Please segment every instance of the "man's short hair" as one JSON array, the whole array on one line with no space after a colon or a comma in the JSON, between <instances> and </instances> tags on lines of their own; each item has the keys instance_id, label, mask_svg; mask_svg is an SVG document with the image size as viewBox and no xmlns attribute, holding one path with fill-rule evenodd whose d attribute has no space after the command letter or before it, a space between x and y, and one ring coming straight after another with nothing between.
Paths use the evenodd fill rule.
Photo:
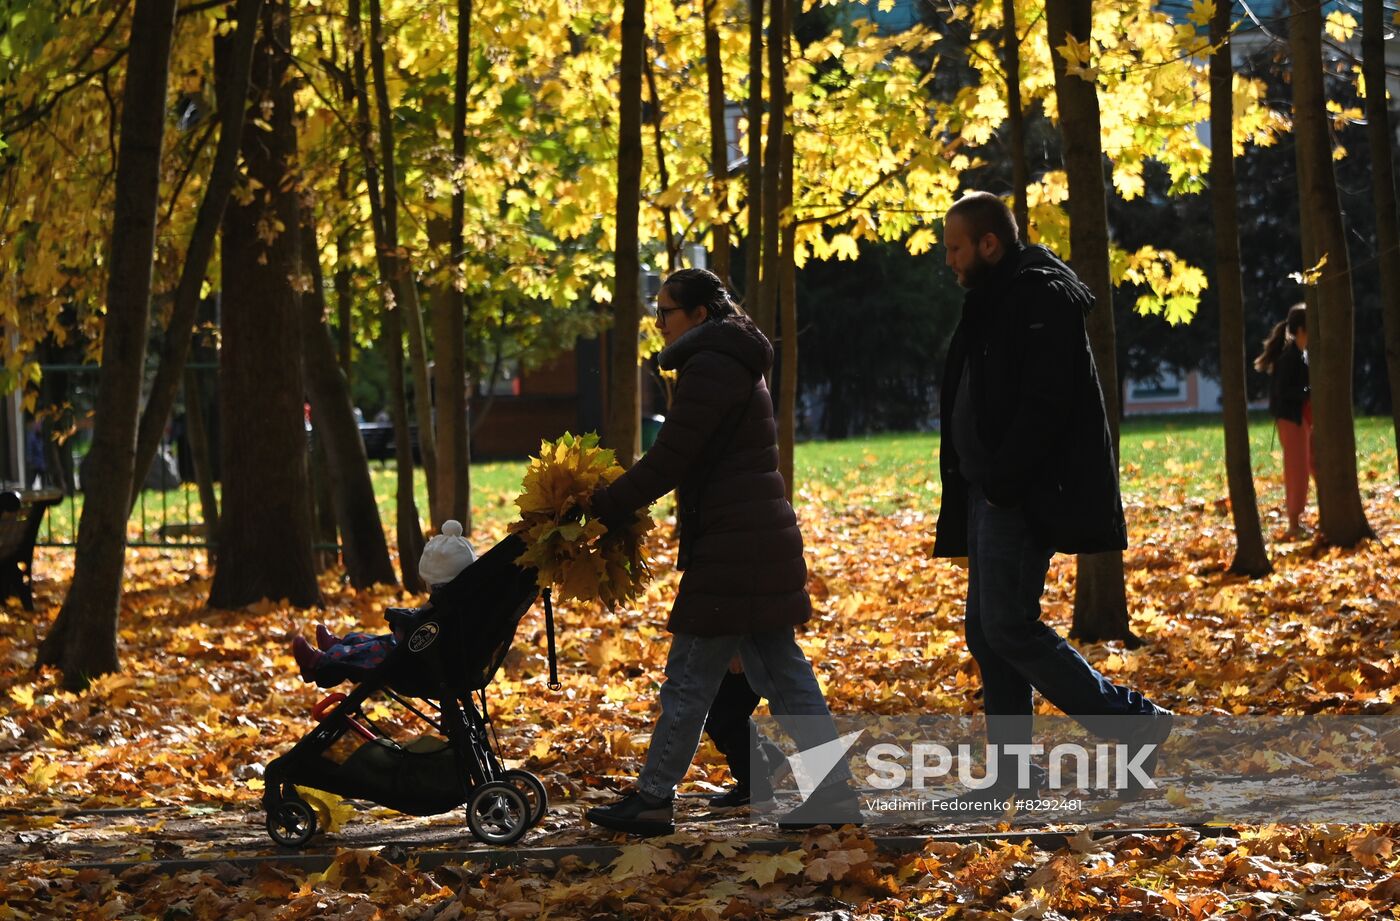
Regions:
<instances>
[{"instance_id":1,"label":"man's short hair","mask_svg":"<svg viewBox=\"0 0 1400 921\"><path fill-rule=\"evenodd\" d=\"M948 210L945 220L957 215L969 225L973 242L979 241L988 233L994 234L1006 249L1012 248L1018 239L1018 229L1016 220L1011 210L1001 198L991 193L973 190L960 199Z\"/></svg>"}]
</instances>

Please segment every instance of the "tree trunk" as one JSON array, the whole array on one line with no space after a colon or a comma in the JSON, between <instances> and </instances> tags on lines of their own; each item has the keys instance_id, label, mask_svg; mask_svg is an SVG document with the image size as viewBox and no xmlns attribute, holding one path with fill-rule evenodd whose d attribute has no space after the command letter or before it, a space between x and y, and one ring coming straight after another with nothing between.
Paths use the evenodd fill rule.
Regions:
<instances>
[{"instance_id":1,"label":"tree trunk","mask_svg":"<svg viewBox=\"0 0 1400 921\"><path fill-rule=\"evenodd\" d=\"M1324 101L1320 6L1313 0L1291 0L1290 38L1299 201L1311 244L1303 254L1306 270L1325 258L1308 319L1310 383L1314 430L1313 442L1321 535L1326 544L1349 547L1372 535L1359 495L1352 397L1354 310L1350 278L1350 264L1332 161L1332 147Z\"/></svg>"},{"instance_id":2,"label":"tree trunk","mask_svg":"<svg viewBox=\"0 0 1400 921\"><path fill-rule=\"evenodd\" d=\"M73 580L58 617L39 648L35 664L60 667L65 689L82 690L91 678L118 670L117 632L126 546L126 528L135 470L134 459L149 314L169 66L176 0L136 0L133 14L128 71L125 84L116 171L105 320L90 469L79 527Z\"/></svg>"},{"instance_id":3,"label":"tree trunk","mask_svg":"<svg viewBox=\"0 0 1400 921\"><path fill-rule=\"evenodd\" d=\"M291 33L289 4L284 0L265 3L253 68L251 117L243 123L242 157L258 191L250 203L231 202L225 211L222 238L222 304L220 362L221 475L223 504L218 541L219 552L209 600L210 607L237 608L262 599L286 599L300 608L321 603L313 560L301 348L301 300L296 287L302 276L293 83L288 79ZM282 230L269 242L259 231L275 220Z\"/></svg>"},{"instance_id":4,"label":"tree trunk","mask_svg":"<svg viewBox=\"0 0 1400 921\"><path fill-rule=\"evenodd\" d=\"M333 286L336 298L338 336L336 342L338 363L349 387L353 379L354 342L353 327L353 284L350 270L346 267L337 267L333 276ZM337 238L337 253L338 257L350 248L348 233Z\"/></svg>"},{"instance_id":5,"label":"tree trunk","mask_svg":"<svg viewBox=\"0 0 1400 921\"><path fill-rule=\"evenodd\" d=\"M650 111L654 151L656 156L661 197L664 197L669 188L669 174L666 163L663 126L664 112L658 90L650 54L644 49L644 73L650 99ZM667 255L667 274L680 269L680 242L674 228L673 207L669 205L661 205L665 243Z\"/></svg>"},{"instance_id":6,"label":"tree trunk","mask_svg":"<svg viewBox=\"0 0 1400 921\"><path fill-rule=\"evenodd\" d=\"M442 462L452 473L448 504L449 514L461 523L466 534L470 535L472 528L470 461L470 406L465 339L467 316L464 292L457 283L465 253L465 190L459 185L454 185L448 240L452 283L446 292L444 329L447 335L434 334L440 372L438 387L442 409L439 425L439 443L443 449ZM458 0L458 41L454 96L453 149L454 163L461 169L466 161L466 123L472 40L473 0Z\"/></svg>"},{"instance_id":7,"label":"tree trunk","mask_svg":"<svg viewBox=\"0 0 1400 921\"><path fill-rule=\"evenodd\" d=\"M341 549L347 576L353 588L362 589L377 584L396 584L365 450L356 420L348 383L338 364L335 346L325 322L326 308L314 225L309 220L302 226L303 248L313 285L305 298L303 317L305 340L303 345L307 387L312 403L313 427L326 455L325 470L330 489L335 524L341 534Z\"/></svg>"},{"instance_id":8,"label":"tree trunk","mask_svg":"<svg viewBox=\"0 0 1400 921\"><path fill-rule=\"evenodd\" d=\"M1212 20L1212 41L1217 47L1210 60L1210 141L1212 153L1209 178L1215 227L1216 286L1220 312L1220 362L1227 477L1236 542L1235 554L1229 571L1258 578L1272 571L1261 529L1250 456L1246 379L1246 352L1244 314L1233 147L1233 76L1229 36L1232 12L1231 4L1220 3Z\"/></svg>"},{"instance_id":9,"label":"tree trunk","mask_svg":"<svg viewBox=\"0 0 1400 921\"><path fill-rule=\"evenodd\" d=\"M1027 194L1029 171L1025 145L1024 114L1021 99L1020 56L1020 39L1017 29L1015 0L1003 0L1003 56L1006 78L1013 193L1013 212L1017 222L1020 239L1027 242L1029 224Z\"/></svg>"},{"instance_id":10,"label":"tree trunk","mask_svg":"<svg viewBox=\"0 0 1400 921\"><path fill-rule=\"evenodd\" d=\"M311 512L313 528L313 559L318 575L334 567L340 562L337 551L337 526L333 484L325 441L321 433L324 427L313 402L311 409L311 460L309 469L312 498Z\"/></svg>"},{"instance_id":11,"label":"tree trunk","mask_svg":"<svg viewBox=\"0 0 1400 921\"><path fill-rule=\"evenodd\" d=\"M749 0L750 30L748 96L747 161L746 171L747 199L747 223L745 239L745 287L743 293L744 304L752 316L759 308L762 251L763 209L763 190L762 150L764 98L763 87L763 21L765 5L764 0Z\"/></svg>"},{"instance_id":12,"label":"tree trunk","mask_svg":"<svg viewBox=\"0 0 1400 921\"><path fill-rule=\"evenodd\" d=\"M1064 151L1063 156L1070 192L1068 205L1071 233L1071 251L1075 272L1091 288L1097 302L1087 321L1092 351L1099 374L1116 456L1118 450L1120 403L1116 364L1116 353L1105 190L1097 88L1095 83L1067 73L1064 58L1057 52L1053 55L1056 92ZM1141 645L1130 629L1121 552L1079 555L1073 621L1071 636L1088 641L1123 639L1131 646ZM1047 0L1047 20L1052 47L1059 48L1067 34L1087 44L1092 22L1092 0Z\"/></svg>"},{"instance_id":13,"label":"tree trunk","mask_svg":"<svg viewBox=\"0 0 1400 921\"><path fill-rule=\"evenodd\" d=\"M781 359L778 392L778 442L781 473L783 477L789 502L793 500L795 489L794 465L795 445L795 411L798 379L797 372L798 355L795 246L796 224L791 220L782 228L779 278L780 312L779 320ZM784 134L782 154L783 170L781 193L783 208L788 210L792 205L794 190L795 147L793 134L789 131Z\"/></svg>"},{"instance_id":14,"label":"tree trunk","mask_svg":"<svg viewBox=\"0 0 1400 921\"><path fill-rule=\"evenodd\" d=\"M388 94L382 17L379 0L369 0L370 22L370 55L378 113L381 154L384 240L380 244L388 247L387 253L392 269L391 279L402 324L407 333L414 392L414 406L418 429L419 452L427 483L430 512L435 515L438 506L435 500L437 487L432 395L427 368L428 361L420 301L411 261L400 248L397 220L398 197L392 111Z\"/></svg>"},{"instance_id":15,"label":"tree trunk","mask_svg":"<svg viewBox=\"0 0 1400 921\"><path fill-rule=\"evenodd\" d=\"M218 80L220 135L213 164L186 251L158 367L140 422L135 459L135 475L129 507L134 507L145 471L149 470L160 445L173 406L182 381L207 270L230 191L237 176L238 159L252 67L254 45L262 0L239 0L234 14L238 27L231 36L215 37L217 66L228 68L224 80Z\"/></svg>"},{"instance_id":16,"label":"tree trunk","mask_svg":"<svg viewBox=\"0 0 1400 921\"><path fill-rule=\"evenodd\" d=\"M710 269L732 290L733 286L730 276L730 239L728 221L728 142L725 115L726 102L723 81L723 65L719 29L720 10L718 0L704 0L705 28L705 48L710 139L711 191L715 216L711 226L711 244Z\"/></svg>"},{"instance_id":17,"label":"tree trunk","mask_svg":"<svg viewBox=\"0 0 1400 921\"><path fill-rule=\"evenodd\" d=\"M333 278L333 286L335 291L339 336L337 340L338 360L348 388L353 381L354 337L354 320L353 309L354 287L350 264L353 243L349 226L341 225L336 241L336 266ZM353 184L350 172L350 160L341 161L337 176L337 188L340 201L347 202L351 200ZM355 98L352 84L345 88L345 101L353 105Z\"/></svg>"},{"instance_id":18,"label":"tree trunk","mask_svg":"<svg viewBox=\"0 0 1400 921\"><path fill-rule=\"evenodd\" d=\"M783 160L782 152L786 118L785 59L788 32L786 11L788 0L769 0L768 61L768 107L767 138L764 150L762 183L764 212L763 217L761 268L754 320L759 329L771 339L775 337L781 284L781 188Z\"/></svg>"},{"instance_id":19,"label":"tree trunk","mask_svg":"<svg viewBox=\"0 0 1400 921\"><path fill-rule=\"evenodd\" d=\"M1366 88L1366 112L1371 155L1381 283L1381 294L1387 370L1397 457L1400 462L1400 228L1397 224L1397 204L1392 155L1393 140L1386 90L1385 54L1384 49L1385 13L1383 0L1364 0L1363 17L1363 71Z\"/></svg>"},{"instance_id":20,"label":"tree trunk","mask_svg":"<svg viewBox=\"0 0 1400 921\"><path fill-rule=\"evenodd\" d=\"M366 183L376 244L376 260L380 276L381 314L381 341L385 354L389 383L389 410L395 433L396 487L396 532L402 585L409 591L420 592L426 587L418 573L418 562L423 546L423 538L415 497L411 434L404 385L402 342L403 332L396 304L391 303L396 264L391 257L394 247L390 245L387 228L390 217L381 195L379 168L370 140L370 122L367 75L363 51L361 8L359 0L348 0L348 22L353 34L351 39L353 80L356 99L357 139L365 166Z\"/></svg>"},{"instance_id":21,"label":"tree trunk","mask_svg":"<svg viewBox=\"0 0 1400 921\"><path fill-rule=\"evenodd\" d=\"M444 264L448 270L433 293L430 312L435 351L434 381L437 409L437 429L443 453L438 458L436 500L440 506L432 516L439 525L450 518L463 524L464 533L470 534L468 494L469 473L468 434L469 428L465 364L464 299L454 282L455 274L451 254L455 251L451 223L440 218L430 218L428 222L429 238L435 249L450 254Z\"/></svg>"},{"instance_id":22,"label":"tree trunk","mask_svg":"<svg viewBox=\"0 0 1400 921\"><path fill-rule=\"evenodd\" d=\"M645 42L645 0L624 0L622 23L622 54L620 74L620 103L614 299L608 408L607 441L622 465L628 468L640 452L640 377L638 364L641 299L640 294L639 219L642 160L641 113Z\"/></svg>"},{"instance_id":23,"label":"tree trunk","mask_svg":"<svg viewBox=\"0 0 1400 921\"><path fill-rule=\"evenodd\" d=\"M205 539L210 545L211 563L215 555L214 538L218 532L218 506L214 483L212 456L209 438L209 427L206 419L203 389L199 384L197 375L187 367L183 374L186 412L187 437L191 447L191 458L200 499Z\"/></svg>"}]
</instances>

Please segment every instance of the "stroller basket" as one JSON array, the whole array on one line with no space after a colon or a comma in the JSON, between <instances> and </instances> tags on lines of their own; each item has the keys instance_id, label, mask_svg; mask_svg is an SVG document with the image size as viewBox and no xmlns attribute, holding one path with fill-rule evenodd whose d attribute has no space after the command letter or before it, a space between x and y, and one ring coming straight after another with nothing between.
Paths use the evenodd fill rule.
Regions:
<instances>
[{"instance_id":1,"label":"stroller basket","mask_svg":"<svg viewBox=\"0 0 1400 921\"><path fill-rule=\"evenodd\" d=\"M511 844L543 817L547 804L544 786L529 772L503 769L493 742L484 694L509 652L521 619L539 596L535 571L514 564L525 548L522 539L511 535L493 547L451 582L434 590L428 606L406 614L395 624L402 639L377 668L345 668L340 677L357 682L347 695L335 694L317 707L318 725L285 754L267 765L263 800L269 833L280 845L301 846L316 832L317 815L295 790L298 785L365 800L413 815L435 815L467 805L469 827L478 839L492 844ZM370 730L361 705L376 692L397 701L440 733L404 745ZM551 598L547 589L544 593L551 687L558 687ZM406 698L420 698L429 714Z\"/></svg>"}]
</instances>

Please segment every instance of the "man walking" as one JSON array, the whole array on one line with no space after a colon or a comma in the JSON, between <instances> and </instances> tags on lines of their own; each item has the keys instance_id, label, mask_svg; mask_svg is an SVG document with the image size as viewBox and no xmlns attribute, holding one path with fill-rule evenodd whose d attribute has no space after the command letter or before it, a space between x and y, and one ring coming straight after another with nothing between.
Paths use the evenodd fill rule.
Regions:
<instances>
[{"instance_id":1,"label":"man walking","mask_svg":"<svg viewBox=\"0 0 1400 921\"><path fill-rule=\"evenodd\" d=\"M1002 199L976 191L959 200L946 215L944 231L948 265L967 292L961 318L951 342L941 390L941 502L934 556L968 559L965 639L981 673L989 743L997 745L999 765L989 755L988 770L999 771L993 792L1028 791L1005 747L1031 742L1034 690L1097 734L1135 745L1160 744L1170 732L1172 716L1135 690L1112 684L1040 618L1040 601L1051 555L1124 550L1126 533L1117 479L1117 464L1084 318L1095 302L1089 289L1045 247L1020 244L1014 217ZM1156 748L1144 754L1147 773L1156 767Z\"/></svg>"}]
</instances>

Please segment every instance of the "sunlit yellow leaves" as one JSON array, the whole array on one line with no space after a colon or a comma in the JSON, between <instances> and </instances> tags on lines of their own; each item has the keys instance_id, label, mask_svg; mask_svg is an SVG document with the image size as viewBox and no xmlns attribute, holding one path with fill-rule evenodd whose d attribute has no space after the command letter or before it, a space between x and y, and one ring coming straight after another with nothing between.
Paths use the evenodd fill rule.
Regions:
<instances>
[{"instance_id":1,"label":"sunlit yellow leaves","mask_svg":"<svg viewBox=\"0 0 1400 921\"><path fill-rule=\"evenodd\" d=\"M1325 19L1324 28L1327 34L1337 42L1344 43L1349 42L1356 31L1359 25L1354 15L1342 9L1336 9L1328 13Z\"/></svg>"},{"instance_id":2,"label":"sunlit yellow leaves","mask_svg":"<svg viewBox=\"0 0 1400 921\"><path fill-rule=\"evenodd\" d=\"M1236 73L1233 77L1233 135L1235 156L1243 155L1247 143L1265 147L1272 146L1280 134L1290 130L1291 124L1286 116L1265 102L1267 89L1263 81Z\"/></svg>"},{"instance_id":3,"label":"sunlit yellow leaves","mask_svg":"<svg viewBox=\"0 0 1400 921\"><path fill-rule=\"evenodd\" d=\"M1170 324L1175 325L1191 321L1197 311L1200 295L1209 285L1204 271L1182 261L1174 252L1146 246L1130 254L1114 248L1112 255L1112 271L1116 283L1125 283L1147 288L1148 292L1140 295L1135 305L1139 313L1161 315Z\"/></svg>"},{"instance_id":4,"label":"sunlit yellow leaves","mask_svg":"<svg viewBox=\"0 0 1400 921\"><path fill-rule=\"evenodd\" d=\"M1067 74L1079 77L1090 82L1095 81L1099 73L1099 68L1090 66L1093 55L1090 41L1079 42L1071 35L1066 34L1064 38L1064 44L1056 47L1056 50L1065 61Z\"/></svg>"},{"instance_id":5,"label":"sunlit yellow leaves","mask_svg":"<svg viewBox=\"0 0 1400 921\"><path fill-rule=\"evenodd\" d=\"M1192 7L1187 17L1189 22L1198 27L1203 28L1208 28L1216 11L1215 0L1193 0Z\"/></svg>"},{"instance_id":6,"label":"sunlit yellow leaves","mask_svg":"<svg viewBox=\"0 0 1400 921\"><path fill-rule=\"evenodd\" d=\"M22 709L28 709L34 706L34 689L32 686L20 685L15 685L9 689L9 695Z\"/></svg>"},{"instance_id":7,"label":"sunlit yellow leaves","mask_svg":"<svg viewBox=\"0 0 1400 921\"><path fill-rule=\"evenodd\" d=\"M1290 279L1305 286L1314 286L1318 284L1329 259L1328 254L1324 253L1316 264L1300 272L1290 273Z\"/></svg>"},{"instance_id":8,"label":"sunlit yellow leaves","mask_svg":"<svg viewBox=\"0 0 1400 921\"><path fill-rule=\"evenodd\" d=\"M59 776L60 766L41 758L35 758L29 764L28 768L20 779L31 791L38 793L44 793L48 792Z\"/></svg>"},{"instance_id":9,"label":"sunlit yellow leaves","mask_svg":"<svg viewBox=\"0 0 1400 921\"><path fill-rule=\"evenodd\" d=\"M622 472L611 450L599 447L597 434L575 436L566 433L554 442L542 442L539 456L531 459L516 504L522 516L510 529L525 538L527 548L517 562L537 570L540 587L556 586L556 596L561 600L598 600L610 608L633 599L645 588L650 574L643 548L644 537L654 524L645 509L623 534L610 533L600 520L589 516L593 491L614 481Z\"/></svg>"},{"instance_id":10,"label":"sunlit yellow leaves","mask_svg":"<svg viewBox=\"0 0 1400 921\"><path fill-rule=\"evenodd\" d=\"M928 228L919 228L912 233L906 242L907 249L913 255L919 255L930 250L937 243L937 236L933 230Z\"/></svg>"}]
</instances>

